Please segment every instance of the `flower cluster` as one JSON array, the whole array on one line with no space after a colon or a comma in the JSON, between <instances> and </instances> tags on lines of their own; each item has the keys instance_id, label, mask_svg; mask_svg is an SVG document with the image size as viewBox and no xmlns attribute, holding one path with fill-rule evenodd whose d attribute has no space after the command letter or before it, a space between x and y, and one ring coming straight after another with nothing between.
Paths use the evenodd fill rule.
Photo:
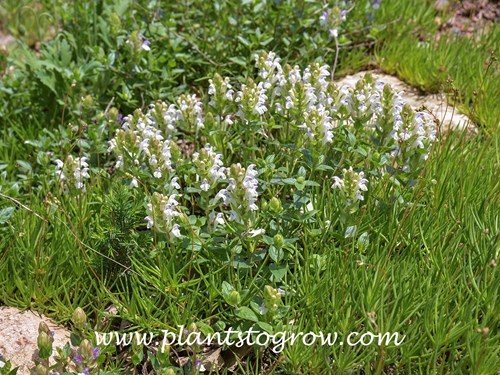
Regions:
<instances>
[{"instance_id":1,"label":"flower cluster","mask_svg":"<svg viewBox=\"0 0 500 375\"><path fill-rule=\"evenodd\" d=\"M181 95L177 100L177 105L179 109L179 119L184 122L185 128L191 130L197 130L204 127L204 121L202 104L196 96L197 95Z\"/></svg>"},{"instance_id":2,"label":"flower cluster","mask_svg":"<svg viewBox=\"0 0 500 375\"><path fill-rule=\"evenodd\" d=\"M55 160L56 165L55 174L57 176L58 180L63 186L67 187L67 184L72 184L75 188L84 192L86 188L84 181L84 179L90 179L89 170L89 166L87 162L88 158L86 157L79 157L75 158L69 154L64 163L62 160L58 159Z\"/></svg>"},{"instance_id":3,"label":"flower cluster","mask_svg":"<svg viewBox=\"0 0 500 375\"><path fill-rule=\"evenodd\" d=\"M355 172L351 166L349 169L343 169L343 174L342 178L335 176L333 178L334 181L331 188L340 190L342 196L344 200L346 205L350 206L358 201L363 201L364 199L362 192L368 190L367 186L368 180L364 178L364 172Z\"/></svg>"},{"instance_id":4,"label":"flower cluster","mask_svg":"<svg viewBox=\"0 0 500 375\"><path fill-rule=\"evenodd\" d=\"M286 118L287 126L301 131L302 139L295 137L294 141L299 145L303 143L322 148L326 153L329 145L333 143L336 134L350 134L363 139L379 152L387 155L383 158L390 167L399 166L402 172L414 171L427 156L431 146L436 138L436 130L431 118L423 113L415 113L407 106L406 113L402 112L405 103L401 93L395 93L382 82L376 82L368 75L357 83L355 88L343 87L338 88L329 78L329 69L327 65L312 64L302 71L297 66L281 65L280 60L273 52L262 52L256 58L258 73L256 80L249 80L238 90L231 86L228 79L216 76L209 86L210 103L220 103L218 117L223 118L234 114L246 123L250 120L260 120L262 124L270 123L269 119L282 117ZM342 143L343 139L339 137L337 142ZM383 168L381 173L387 172Z\"/></svg>"},{"instance_id":5,"label":"flower cluster","mask_svg":"<svg viewBox=\"0 0 500 375\"><path fill-rule=\"evenodd\" d=\"M223 205L230 207L229 215L229 219L239 222L243 222L243 218L247 217L250 212L258 210L257 202L258 194L257 192L258 184L256 177L258 173L253 164L249 166L245 169L239 164L232 165L229 170L229 187L220 190L215 197L215 202L222 201Z\"/></svg>"},{"instance_id":6,"label":"flower cluster","mask_svg":"<svg viewBox=\"0 0 500 375\"><path fill-rule=\"evenodd\" d=\"M200 188L203 191L208 191L217 184L220 180L224 180L226 177L226 169L223 165L222 159L224 155L216 153L210 144L206 144L205 147L198 152L193 153L192 160L196 167L196 178L201 181Z\"/></svg>"},{"instance_id":7,"label":"flower cluster","mask_svg":"<svg viewBox=\"0 0 500 375\"><path fill-rule=\"evenodd\" d=\"M161 232L168 233L173 237L177 238L181 237L180 228L180 224L175 222L176 218L182 215L180 211L178 199L181 195L174 193L168 196L155 192L152 197L151 201L148 205L148 215L145 219L147 222L147 227L150 228L154 227ZM173 189L181 188L176 181L172 180L171 185Z\"/></svg>"},{"instance_id":8,"label":"flower cluster","mask_svg":"<svg viewBox=\"0 0 500 375\"><path fill-rule=\"evenodd\" d=\"M320 21L323 26L324 27L329 30L330 36L334 38L338 38L338 29L342 21L346 20L347 10L342 10L337 6L333 8L325 9L322 13L320 17Z\"/></svg>"},{"instance_id":9,"label":"flower cluster","mask_svg":"<svg viewBox=\"0 0 500 375\"><path fill-rule=\"evenodd\" d=\"M116 169L122 169L134 166L140 169L147 169L154 178L159 179L170 173L174 173L174 164L180 153L177 146L172 140L172 136L175 132L177 128L177 123L181 117L180 111L171 105L169 106L162 102L158 102L149 107L148 111L144 113L140 110L136 110L132 115L126 116L123 120L122 126L117 130L114 138L109 143L108 151L113 153L117 156Z\"/></svg>"},{"instance_id":10,"label":"flower cluster","mask_svg":"<svg viewBox=\"0 0 500 375\"><path fill-rule=\"evenodd\" d=\"M436 130L433 122L429 115L421 112L414 113L408 105L405 103L403 107L399 106L394 110L394 127L391 134L396 144L395 148L391 153L397 166L404 172L408 172L412 170L428 157L430 145L436 140Z\"/></svg>"},{"instance_id":11,"label":"flower cluster","mask_svg":"<svg viewBox=\"0 0 500 375\"><path fill-rule=\"evenodd\" d=\"M142 50L146 51L150 51L150 46L151 44L149 40L145 39L143 35L140 33L136 32L132 32L129 37L126 44L130 45L131 49L136 52L140 52Z\"/></svg>"},{"instance_id":12,"label":"flower cluster","mask_svg":"<svg viewBox=\"0 0 500 375\"><path fill-rule=\"evenodd\" d=\"M73 359L76 369L80 374L88 375L92 372L93 373L97 368L97 359L100 353L100 348L97 347L93 348L90 342L85 339L81 343L79 348L74 352Z\"/></svg>"}]
</instances>

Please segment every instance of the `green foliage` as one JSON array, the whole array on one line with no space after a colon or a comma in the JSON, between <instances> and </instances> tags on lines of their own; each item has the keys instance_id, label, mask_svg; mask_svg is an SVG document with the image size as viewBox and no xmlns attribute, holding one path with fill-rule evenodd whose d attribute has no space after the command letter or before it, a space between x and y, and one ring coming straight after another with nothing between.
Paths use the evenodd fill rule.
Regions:
<instances>
[{"instance_id":1,"label":"green foliage","mask_svg":"<svg viewBox=\"0 0 500 375\"><path fill-rule=\"evenodd\" d=\"M108 196L105 197L102 210L103 215L96 216L95 224L91 225L94 229L93 237L94 239L94 248L99 252L93 257L95 261L93 265L96 269L102 270L102 277L107 283L114 282L120 277L126 277L128 270L131 266L131 259L136 251L143 251L147 243L151 236L145 231L142 202L135 193L119 183L112 186Z\"/></svg>"},{"instance_id":2,"label":"green foliage","mask_svg":"<svg viewBox=\"0 0 500 375\"><path fill-rule=\"evenodd\" d=\"M396 74L409 83L427 92L446 92L449 99L453 102L477 124L491 131L499 126L500 110L496 100L500 95L500 86L498 82L498 65L500 28L498 24L491 25L491 30L481 31L469 38L447 32L437 33L436 17L447 17L430 6L422 6L421 1L407 1L404 7L394 2L387 2L376 15L378 22L383 23L392 21L400 17L409 21L389 24L377 36L379 43L375 51L381 69L391 74Z\"/></svg>"},{"instance_id":3,"label":"green foliage","mask_svg":"<svg viewBox=\"0 0 500 375\"><path fill-rule=\"evenodd\" d=\"M324 3L313 1L155 1L103 0L88 2L7 2L0 4L2 26L23 41L1 53L0 97L0 303L35 310L75 325L70 344L58 350L62 363L74 361L77 349L83 345L87 363L99 373L196 373L198 362L218 350L226 365L218 372L259 373L496 373L499 353L498 306L499 193L500 139L498 132L498 24L476 39L437 35L436 17L450 16L433 8L432 1L383 1L376 11L370 1L329 3L330 9L349 9L345 20L338 24L339 61L335 76L360 69L376 58L382 70L394 73L425 91L446 91L481 127L476 135L453 133L440 135L439 143L419 145L418 132L411 133L411 147L397 149L407 135L394 138L394 94L388 88L380 91L381 114L375 119L366 114L361 96L370 97L374 83L368 76L350 93L326 82L325 91L331 97L332 137L321 129L321 111L307 104L308 85L294 85L293 107L286 108L290 85L278 96L275 81L266 90L266 111L258 104L268 55L262 54L255 71L253 53L271 49L280 56L287 81L294 65L311 66L311 85L318 85L322 65L335 63L336 43L320 20ZM174 345L162 354L153 346L101 346L99 356L91 360L89 349L96 347L93 331L148 332L175 331L178 324L205 335L230 328L258 332L338 332L343 338L351 332L398 332L407 336L403 345L333 346L288 344L279 355L268 349L242 348L240 359L228 348ZM140 122L152 119L163 135L144 148ZM38 343L43 349L39 372L48 371L47 355L51 340L46 331ZM418 117L407 106L400 110L402 126L410 131ZM171 165L151 162L151 154L170 146ZM227 203L213 200L219 191L230 188L232 177L236 187ZM223 160L225 178L213 179L210 171ZM16 374L9 362L1 358L0 374ZM51 34L53 38L36 50L27 47ZM73 314L80 305L88 315ZM164 212L175 213L169 223ZM228 220L232 210L239 220ZM172 131L169 116L176 118ZM113 139L117 146L108 154Z\"/></svg>"}]
</instances>

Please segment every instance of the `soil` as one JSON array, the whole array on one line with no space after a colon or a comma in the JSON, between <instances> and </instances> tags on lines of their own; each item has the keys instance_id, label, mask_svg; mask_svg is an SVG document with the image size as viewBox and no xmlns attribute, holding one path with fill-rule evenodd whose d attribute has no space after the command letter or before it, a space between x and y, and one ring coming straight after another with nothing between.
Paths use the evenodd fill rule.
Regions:
<instances>
[{"instance_id":1,"label":"soil","mask_svg":"<svg viewBox=\"0 0 500 375\"><path fill-rule=\"evenodd\" d=\"M470 36L484 28L491 27L492 24L500 22L500 0L466 0L460 1L440 0L436 0L435 4L436 10L447 10L453 13L452 17L447 21L441 25L441 31L453 31L454 33L466 36Z\"/></svg>"}]
</instances>

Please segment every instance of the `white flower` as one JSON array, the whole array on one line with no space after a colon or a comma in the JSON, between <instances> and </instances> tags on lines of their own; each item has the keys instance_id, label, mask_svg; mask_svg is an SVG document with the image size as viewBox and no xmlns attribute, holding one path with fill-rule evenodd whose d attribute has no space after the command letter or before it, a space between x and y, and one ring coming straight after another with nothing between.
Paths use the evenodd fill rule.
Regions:
<instances>
[{"instance_id":1,"label":"white flower","mask_svg":"<svg viewBox=\"0 0 500 375\"><path fill-rule=\"evenodd\" d=\"M0 362L0 369L4 367L5 365L5 361L4 363L1 359Z\"/></svg>"},{"instance_id":2,"label":"white flower","mask_svg":"<svg viewBox=\"0 0 500 375\"><path fill-rule=\"evenodd\" d=\"M62 169L64 165L64 164L60 159L56 159L55 162L57 166L57 169Z\"/></svg>"},{"instance_id":3,"label":"white flower","mask_svg":"<svg viewBox=\"0 0 500 375\"><path fill-rule=\"evenodd\" d=\"M257 211L258 207L256 203L258 195L257 191L258 183L257 179L254 177L259 173L255 169L255 165L253 164L248 166L246 170L245 176L243 180L243 186L245 190L245 196L248 205L248 209L252 211Z\"/></svg>"},{"instance_id":4,"label":"white flower","mask_svg":"<svg viewBox=\"0 0 500 375\"><path fill-rule=\"evenodd\" d=\"M362 195L362 191L367 191L368 189L367 184L368 180L364 178L364 172L356 173L351 166L349 169L343 169L343 177L342 179L336 176L333 177L334 181L332 188L341 190L345 196L346 202L349 205L353 203L353 201L361 201L365 199Z\"/></svg>"},{"instance_id":5,"label":"white flower","mask_svg":"<svg viewBox=\"0 0 500 375\"><path fill-rule=\"evenodd\" d=\"M265 233L265 230L263 229L256 229L248 231L248 237L252 238L263 234Z\"/></svg>"},{"instance_id":6,"label":"white flower","mask_svg":"<svg viewBox=\"0 0 500 375\"><path fill-rule=\"evenodd\" d=\"M213 81L211 78L209 81L208 94L210 95L214 95L216 93L216 89L213 83Z\"/></svg>"},{"instance_id":7,"label":"white flower","mask_svg":"<svg viewBox=\"0 0 500 375\"><path fill-rule=\"evenodd\" d=\"M153 173L154 177L159 179L160 178L162 177L162 173L160 168L156 168L158 169Z\"/></svg>"},{"instance_id":8,"label":"white flower","mask_svg":"<svg viewBox=\"0 0 500 375\"><path fill-rule=\"evenodd\" d=\"M214 225L214 229L219 225L224 225L225 221L224 220L224 214L219 212L219 213L214 212L216 211L211 211L209 215L209 219L210 223Z\"/></svg>"},{"instance_id":9,"label":"white flower","mask_svg":"<svg viewBox=\"0 0 500 375\"><path fill-rule=\"evenodd\" d=\"M136 178L134 177L131 182L130 186L136 188L138 188L138 182Z\"/></svg>"},{"instance_id":10,"label":"white flower","mask_svg":"<svg viewBox=\"0 0 500 375\"><path fill-rule=\"evenodd\" d=\"M208 191L210 189L210 185L207 179L204 179L200 187L202 191Z\"/></svg>"},{"instance_id":11,"label":"white flower","mask_svg":"<svg viewBox=\"0 0 500 375\"><path fill-rule=\"evenodd\" d=\"M341 180L338 176L333 176L334 182L331 187L334 189L340 189L344 186L343 182L342 178Z\"/></svg>"},{"instance_id":12,"label":"white flower","mask_svg":"<svg viewBox=\"0 0 500 375\"><path fill-rule=\"evenodd\" d=\"M228 205L230 201L231 197L231 196L228 190L226 189L221 189L216 195L214 200L216 204L219 200L222 200L224 205Z\"/></svg>"},{"instance_id":13,"label":"white flower","mask_svg":"<svg viewBox=\"0 0 500 375\"><path fill-rule=\"evenodd\" d=\"M239 222L240 221L240 217L239 216L236 212L237 211L231 210L230 209L229 215L230 213L229 220L231 221L235 221Z\"/></svg>"},{"instance_id":14,"label":"white flower","mask_svg":"<svg viewBox=\"0 0 500 375\"><path fill-rule=\"evenodd\" d=\"M141 48L146 51L150 51L150 41L148 40L146 40L142 43Z\"/></svg>"},{"instance_id":15,"label":"white flower","mask_svg":"<svg viewBox=\"0 0 500 375\"><path fill-rule=\"evenodd\" d=\"M172 178L172 179L170 183L170 187L174 189L180 190L181 188L180 184L178 183L179 177L176 177Z\"/></svg>"},{"instance_id":16,"label":"white flower","mask_svg":"<svg viewBox=\"0 0 500 375\"><path fill-rule=\"evenodd\" d=\"M147 222L147 228L149 229L153 227L154 225L154 221L150 216L146 216L145 219Z\"/></svg>"},{"instance_id":17,"label":"white flower","mask_svg":"<svg viewBox=\"0 0 500 375\"><path fill-rule=\"evenodd\" d=\"M124 165L123 158L120 154L120 156L118 156L117 161L115 165L116 169L119 169L123 168Z\"/></svg>"},{"instance_id":18,"label":"white flower","mask_svg":"<svg viewBox=\"0 0 500 375\"><path fill-rule=\"evenodd\" d=\"M268 309L263 302L259 307L259 311L261 315L265 315L268 311Z\"/></svg>"},{"instance_id":19,"label":"white flower","mask_svg":"<svg viewBox=\"0 0 500 375\"><path fill-rule=\"evenodd\" d=\"M177 238L180 238L182 236L180 232L180 225L175 223L171 231L171 235Z\"/></svg>"},{"instance_id":20,"label":"white flower","mask_svg":"<svg viewBox=\"0 0 500 375\"><path fill-rule=\"evenodd\" d=\"M266 108L265 103L259 102L254 108L256 112L260 115L263 115L267 110L267 106Z\"/></svg>"}]
</instances>

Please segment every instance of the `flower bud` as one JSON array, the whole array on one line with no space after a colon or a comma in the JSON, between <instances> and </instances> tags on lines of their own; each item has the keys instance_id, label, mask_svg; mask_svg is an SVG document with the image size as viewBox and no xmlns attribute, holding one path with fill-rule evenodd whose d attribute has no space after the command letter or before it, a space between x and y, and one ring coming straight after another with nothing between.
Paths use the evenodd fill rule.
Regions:
<instances>
[{"instance_id":1,"label":"flower bud","mask_svg":"<svg viewBox=\"0 0 500 375\"><path fill-rule=\"evenodd\" d=\"M86 339L85 339L81 342L80 347L80 354L84 362L88 362L92 360L93 356L93 349L91 343Z\"/></svg>"},{"instance_id":2,"label":"flower bud","mask_svg":"<svg viewBox=\"0 0 500 375\"><path fill-rule=\"evenodd\" d=\"M72 316L72 321L75 327L79 330L83 330L85 326L87 318L85 312L79 307L77 307L74 312Z\"/></svg>"},{"instance_id":3,"label":"flower bud","mask_svg":"<svg viewBox=\"0 0 500 375\"><path fill-rule=\"evenodd\" d=\"M280 234L276 234L273 239L275 247L278 249L281 249L283 245L284 241L284 239L282 235Z\"/></svg>"},{"instance_id":4,"label":"flower bud","mask_svg":"<svg viewBox=\"0 0 500 375\"><path fill-rule=\"evenodd\" d=\"M305 182L305 178L303 176L299 176L298 178L297 176L297 181L299 184L303 184Z\"/></svg>"},{"instance_id":5,"label":"flower bud","mask_svg":"<svg viewBox=\"0 0 500 375\"><path fill-rule=\"evenodd\" d=\"M37 344L39 351L39 357L43 359L47 359L51 356L52 352L52 347L53 339L48 333L44 332L40 332L37 339Z\"/></svg>"},{"instance_id":6,"label":"flower bud","mask_svg":"<svg viewBox=\"0 0 500 375\"><path fill-rule=\"evenodd\" d=\"M280 200L276 197L272 197L270 201L269 205L272 211L278 213L282 211L282 205Z\"/></svg>"},{"instance_id":7,"label":"flower bud","mask_svg":"<svg viewBox=\"0 0 500 375\"><path fill-rule=\"evenodd\" d=\"M81 103L82 101L82 106L86 109L91 109L93 105L93 99L91 95L86 95L88 96L82 97Z\"/></svg>"},{"instance_id":8,"label":"flower bud","mask_svg":"<svg viewBox=\"0 0 500 375\"><path fill-rule=\"evenodd\" d=\"M264 302L265 306L269 309L276 309L281 299L281 295L280 294L277 290L272 287L268 285L267 284L264 288Z\"/></svg>"},{"instance_id":9,"label":"flower bud","mask_svg":"<svg viewBox=\"0 0 500 375\"><path fill-rule=\"evenodd\" d=\"M121 21L119 15L116 13L112 13L109 20L109 23L111 27L111 31L114 35L118 34L121 28Z\"/></svg>"},{"instance_id":10,"label":"flower bud","mask_svg":"<svg viewBox=\"0 0 500 375\"><path fill-rule=\"evenodd\" d=\"M38 332L39 334L43 332L49 335L50 335L50 330L48 326L45 322L41 321L39 325Z\"/></svg>"},{"instance_id":11,"label":"flower bud","mask_svg":"<svg viewBox=\"0 0 500 375\"><path fill-rule=\"evenodd\" d=\"M40 364L38 364L35 369L35 371L36 375L49 375L49 371L44 365Z\"/></svg>"},{"instance_id":12,"label":"flower bud","mask_svg":"<svg viewBox=\"0 0 500 375\"><path fill-rule=\"evenodd\" d=\"M230 292L229 296L228 301L230 304L235 306L240 304L241 300L241 297L239 292L235 290L234 290Z\"/></svg>"},{"instance_id":13,"label":"flower bud","mask_svg":"<svg viewBox=\"0 0 500 375\"><path fill-rule=\"evenodd\" d=\"M113 107L109 110L108 115L108 120L113 124L115 124L116 123L118 119L119 113L118 109L114 107Z\"/></svg>"},{"instance_id":14,"label":"flower bud","mask_svg":"<svg viewBox=\"0 0 500 375\"><path fill-rule=\"evenodd\" d=\"M197 326L194 322L190 324L188 328L189 333L193 332L197 332L198 331L198 327Z\"/></svg>"},{"instance_id":15,"label":"flower bud","mask_svg":"<svg viewBox=\"0 0 500 375\"><path fill-rule=\"evenodd\" d=\"M170 368L166 371L165 375L175 375L175 371L171 368Z\"/></svg>"},{"instance_id":16,"label":"flower bud","mask_svg":"<svg viewBox=\"0 0 500 375\"><path fill-rule=\"evenodd\" d=\"M267 201L266 200L262 200L261 203L261 208L263 211L267 211L269 205Z\"/></svg>"}]
</instances>

